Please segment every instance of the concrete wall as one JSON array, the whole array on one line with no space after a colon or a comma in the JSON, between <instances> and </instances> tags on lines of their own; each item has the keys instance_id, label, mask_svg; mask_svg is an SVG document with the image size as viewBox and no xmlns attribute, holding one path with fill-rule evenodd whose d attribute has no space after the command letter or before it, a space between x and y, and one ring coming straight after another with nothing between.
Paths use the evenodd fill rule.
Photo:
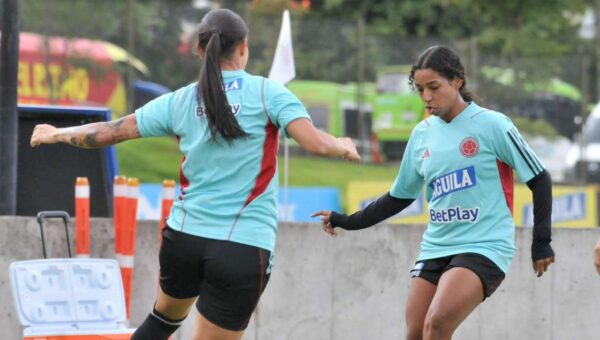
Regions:
<instances>
[{"instance_id":1,"label":"concrete wall","mask_svg":"<svg viewBox=\"0 0 600 340\"><path fill-rule=\"evenodd\" d=\"M404 309L409 283L408 271L414 262L423 230L423 226L404 226L384 225L358 232L343 232L336 238L327 237L316 224L283 224L280 228L273 274L244 338L248 340L323 340L401 339L404 333ZM455 339L580 339L599 339L600 325L597 320L600 313L600 279L592 266L591 251L600 233L600 229L555 229L553 246L557 254L557 262L546 275L538 279L534 275L530 259L531 230L518 228L517 233L517 251L507 278L494 295L480 306L457 331ZM33 218L0 217L0 326L6 339L18 339L21 331L13 306L8 277L8 266L13 261L42 257L39 227ZM157 223L143 222L138 225L131 324L136 327L145 317L153 304L156 293L158 228ZM92 219L92 257L113 257L113 232L111 219ZM53 222L48 228L49 255L57 257L65 256L63 229ZM191 316L173 339L190 339L194 322Z\"/></svg>"}]
</instances>

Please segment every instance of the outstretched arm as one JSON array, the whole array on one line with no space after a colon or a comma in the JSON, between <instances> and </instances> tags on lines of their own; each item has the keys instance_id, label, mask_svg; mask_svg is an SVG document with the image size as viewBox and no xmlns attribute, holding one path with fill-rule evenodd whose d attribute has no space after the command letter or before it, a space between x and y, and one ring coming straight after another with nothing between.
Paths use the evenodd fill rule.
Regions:
<instances>
[{"instance_id":1,"label":"outstretched arm","mask_svg":"<svg viewBox=\"0 0 600 340\"><path fill-rule=\"evenodd\" d=\"M57 128L51 125L45 124L35 125L30 142L31 148L44 144L64 143L81 148L100 148L118 143L130 139L141 138L137 125L136 119L134 114L130 114L115 121L92 123L79 126L63 128Z\"/></svg>"},{"instance_id":2,"label":"outstretched arm","mask_svg":"<svg viewBox=\"0 0 600 340\"><path fill-rule=\"evenodd\" d=\"M367 228L376 224L398 213L410 205L415 199L403 199L394 197L388 192L362 210L356 212L349 216L344 214L340 214L334 211L319 211L312 214L311 217L321 216L321 220L325 231L332 235L336 234L334 228L339 227L348 230L357 230Z\"/></svg>"},{"instance_id":3,"label":"outstretched arm","mask_svg":"<svg viewBox=\"0 0 600 340\"><path fill-rule=\"evenodd\" d=\"M315 128L311 122L307 119L297 119L288 124L286 129L287 133L304 149L316 155L331 157L338 157L353 161L360 161L360 157L354 144L350 138L346 137L336 138Z\"/></svg>"}]
</instances>

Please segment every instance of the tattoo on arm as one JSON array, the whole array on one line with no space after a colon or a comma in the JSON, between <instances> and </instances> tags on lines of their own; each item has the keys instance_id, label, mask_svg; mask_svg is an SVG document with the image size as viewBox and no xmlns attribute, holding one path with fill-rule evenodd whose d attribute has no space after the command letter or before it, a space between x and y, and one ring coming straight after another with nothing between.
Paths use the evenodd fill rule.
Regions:
<instances>
[{"instance_id":1,"label":"tattoo on arm","mask_svg":"<svg viewBox=\"0 0 600 340\"><path fill-rule=\"evenodd\" d=\"M128 135L128 132L124 126L125 121L125 117L112 122L105 123L107 128L111 134L115 143L118 143L133 137L139 137L139 133L136 125L134 126L133 133Z\"/></svg>"},{"instance_id":2,"label":"tattoo on arm","mask_svg":"<svg viewBox=\"0 0 600 340\"><path fill-rule=\"evenodd\" d=\"M103 147L101 146L103 145L99 145L96 138L98 134L98 132L93 132L95 133L88 133L85 137L85 143L86 147L93 148Z\"/></svg>"},{"instance_id":3,"label":"tattoo on arm","mask_svg":"<svg viewBox=\"0 0 600 340\"><path fill-rule=\"evenodd\" d=\"M82 148L99 148L118 143L128 139L140 137L136 124L124 125L128 117L124 117L115 121L94 123L65 129L61 141L74 146Z\"/></svg>"},{"instance_id":4,"label":"tattoo on arm","mask_svg":"<svg viewBox=\"0 0 600 340\"><path fill-rule=\"evenodd\" d=\"M69 143L73 145L73 146L82 147L84 146L79 142L79 141L77 137L71 137Z\"/></svg>"}]
</instances>

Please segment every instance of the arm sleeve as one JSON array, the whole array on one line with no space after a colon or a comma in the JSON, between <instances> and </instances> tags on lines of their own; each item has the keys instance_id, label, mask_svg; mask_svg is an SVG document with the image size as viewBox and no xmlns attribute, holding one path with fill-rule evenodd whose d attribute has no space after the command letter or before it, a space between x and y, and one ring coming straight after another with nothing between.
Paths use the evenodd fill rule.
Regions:
<instances>
[{"instance_id":1,"label":"arm sleeve","mask_svg":"<svg viewBox=\"0 0 600 340\"><path fill-rule=\"evenodd\" d=\"M496 146L496 151L500 160L512 167L517 173L520 179L524 184L544 171L544 166L537 156L522 137L517 129L507 116L500 119L500 127L494 131L495 140L493 144Z\"/></svg>"},{"instance_id":2,"label":"arm sleeve","mask_svg":"<svg viewBox=\"0 0 600 340\"><path fill-rule=\"evenodd\" d=\"M366 228L374 225L398 213L410 205L415 199L401 199L391 196L389 192L388 192L370 204L364 209L349 216L344 214L340 214L334 211L331 212L330 222L333 227L339 227L348 230L357 230Z\"/></svg>"},{"instance_id":3,"label":"arm sleeve","mask_svg":"<svg viewBox=\"0 0 600 340\"><path fill-rule=\"evenodd\" d=\"M265 105L272 122L275 125L282 131L285 137L288 137L286 130L288 124L297 119L301 119L303 118L312 121L307 111L301 101L284 86L276 82L265 79Z\"/></svg>"},{"instance_id":4,"label":"arm sleeve","mask_svg":"<svg viewBox=\"0 0 600 340\"><path fill-rule=\"evenodd\" d=\"M550 244L551 240L551 224L552 202L552 190L551 177L545 170L527 182L527 186L531 189L533 197L534 223L533 230L533 239L531 249L532 260L534 261L554 256L554 252Z\"/></svg>"},{"instance_id":5,"label":"arm sleeve","mask_svg":"<svg viewBox=\"0 0 600 340\"><path fill-rule=\"evenodd\" d=\"M175 96L176 96L176 92L172 92L163 95L149 102L135 111L136 122L141 136L144 137L154 137L171 135L173 134L172 121Z\"/></svg>"}]
</instances>

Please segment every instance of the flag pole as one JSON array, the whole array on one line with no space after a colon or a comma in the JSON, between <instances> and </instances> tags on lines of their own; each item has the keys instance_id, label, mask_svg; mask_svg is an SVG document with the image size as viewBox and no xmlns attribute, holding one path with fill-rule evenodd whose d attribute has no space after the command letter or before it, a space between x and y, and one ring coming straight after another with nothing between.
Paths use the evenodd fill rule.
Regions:
<instances>
[{"instance_id":1,"label":"flag pole","mask_svg":"<svg viewBox=\"0 0 600 340\"><path fill-rule=\"evenodd\" d=\"M289 140L286 138L284 138L284 208L283 219L284 221L288 221L288 197L289 175Z\"/></svg>"},{"instance_id":2,"label":"flag pole","mask_svg":"<svg viewBox=\"0 0 600 340\"><path fill-rule=\"evenodd\" d=\"M290 15L287 9L283 13L281 28L275 52L273 63L268 78L284 84L284 85L295 78L295 66L292 43ZM283 201L284 207L281 220L288 221L290 217L288 213L288 198L289 176L289 142L287 138L284 138L284 166Z\"/></svg>"}]
</instances>

